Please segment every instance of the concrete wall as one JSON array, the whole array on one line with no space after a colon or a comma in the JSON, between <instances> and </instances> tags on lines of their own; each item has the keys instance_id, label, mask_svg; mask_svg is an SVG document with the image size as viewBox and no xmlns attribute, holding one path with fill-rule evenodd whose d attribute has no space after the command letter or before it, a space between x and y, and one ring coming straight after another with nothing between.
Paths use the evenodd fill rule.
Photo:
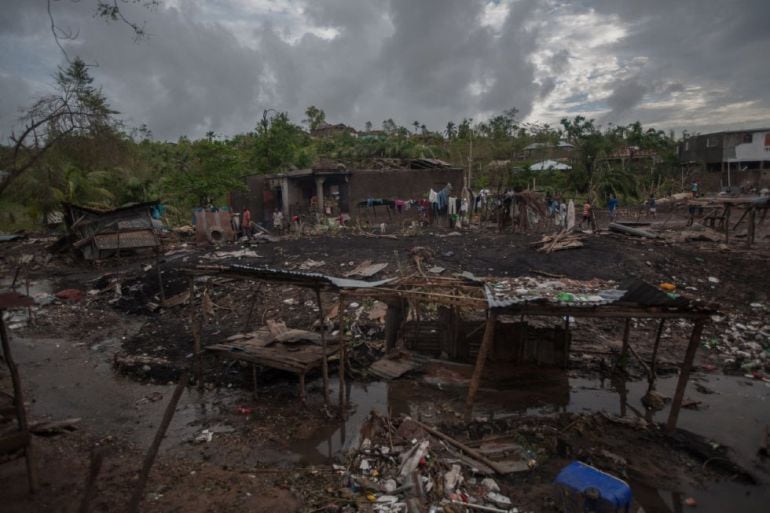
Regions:
<instances>
[{"instance_id":1,"label":"concrete wall","mask_svg":"<svg viewBox=\"0 0 770 513\"><path fill-rule=\"evenodd\" d=\"M246 190L236 191L230 192L230 207L235 212L242 212L244 207L248 207L251 212L253 221L257 223L264 223L264 199L265 179L264 175L254 175L243 178Z\"/></svg>"},{"instance_id":2,"label":"concrete wall","mask_svg":"<svg viewBox=\"0 0 770 513\"><path fill-rule=\"evenodd\" d=\"M459 195L463 185L463 170L459 168L441 168L437 169L359 170L353 170L350 177L349 202L352 211L356 204L369 198L396 199L420 199L427 196L429 189L440 190L448 183L452 183L454 195Z\"/></svg>"},{"instance_id":3,"label":"concrete wall","mask_svg":"<svg viewBox=\"0 0 770 513\"><path fill-rule=\"evenodd\" d=\"M725 158L729 161L760 161L765 160L770 161L770 145L765 145L770 142L767 137L770 132L763 132L765 131L748 134L729 134L725 150ZM751 142L747 142L749 135L751 138Z\"/></svg>"}]
</instances>

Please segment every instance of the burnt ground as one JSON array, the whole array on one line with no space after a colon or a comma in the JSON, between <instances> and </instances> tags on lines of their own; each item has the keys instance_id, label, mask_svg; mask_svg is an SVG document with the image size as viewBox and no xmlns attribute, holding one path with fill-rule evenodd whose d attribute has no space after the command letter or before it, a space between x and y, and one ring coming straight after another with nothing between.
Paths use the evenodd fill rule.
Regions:
<instances>
[{"instance_id":1,"label":"burnt ground","mask_svg":"<svg viewBox=\"0 0 770 513\"><path fill-rule=\"evenodd\" d=\"M356 422L375 403L386 413L419 415L457 437L470 440L517 431L533 440L542 461L533 472L504 479L501 485L520 510L548 511L549 484L560 467L576 457L633 482L635 497L645 496L644 511L679 511L666 494L689 494L701 488L752 495L753 488L718 488L713 482L746 484L745 471L724 463L734 458L761 482L768 478L765 464L714 447L693 434L666 437L655 425L627 426L592 413L569 410L585 397L592 410L603 408L593 400L607 391L587 384L606 379L620 347L622 322L577 320L569 373L552 383L527 375L483 384L490 391L484 412L519 412L508 420L462 423L459 418L468 376L443 370L387 384L384 403L374 399L383 386L366 373L366 365L381 354L382 325L361 315L352 357L360 401L344 429L323 407L317 375L310 384L308 406L297 408L295 378L277 371L260 374L260 398L250 397L250 369L206 357L204 379L207 391L180 407L177 432L167 438L147 489L144 511L234 511L317 510L327 505L344 506L344 477L330 471L329 457L344 461L338 433L354 433ZM35 239L3 246L3 265L8 278L21 255L30 254L31 296L72 288L84 291L83 301L54 300L36 310L32 326L21 323L10 332L22 345L22 378L29 381L32 416L84 417L77 431L51 437L35 437L44 487L32 500L26 496L22 460L0 467L0 477L9 484L0 494L6 511L76 511L91 449L104 449L106 459L92 511L114 511L126 502L138 467L180 369L191 365L190 307L161 308L154 258L137 256L94 266L45 252L46 241ZM635 276L651 283L672 282L684 293L720 306L721 315L707 325L698 357L704 393L687 390L704 411L692 411L691 427L710 420L710 389L720 390L719 374L767 373L769 360L751 348L757 343L766 354L770 320L768 249L763 241L753 250L711 242L677 242L642 240L609 233L585 237L583 248L542 255L529 246L540 236L489 232L467 232L459 236L437 230L395 240L343 234L217 248L221 257L212 259L212 250L173 240L166 241L162 267L166 298L188 291L189 278L182 270L196 263L238 262L297 270L309 260L323 263L307 270L339 275L366 259L390 264L377 278L396 275L399 268L415 270L410 251L415 247L430 248L432 264L447 268L444 274L466 271L482 276L562 276L570 279L623 281ZM317 317L311 292L283 285L251 283L217 278L195 282L199 301L205 290L213 304L213 315L203 323L203 345L277 318L290 326L313 330ZM690 331L689 322L671 323L665 329L658 372L662 379L675 375ZM634 322L632 341L643 356L649 355L656 323ZM202 428L225 425L211 443L191 443ZM632 360L626 377L633 392L644 372ZM258 256L230 258L228 251L253 250ZM323 294L325 306L337 303L333 294ZM762 381L748 381L763 398ZM730 403L728 392L717 392L718 400ZM744 436L757 439L754 426ZM328 439L329 452L317 449ZM671 378L660 392L670 392Z\"/></svg>"}]
</instances>

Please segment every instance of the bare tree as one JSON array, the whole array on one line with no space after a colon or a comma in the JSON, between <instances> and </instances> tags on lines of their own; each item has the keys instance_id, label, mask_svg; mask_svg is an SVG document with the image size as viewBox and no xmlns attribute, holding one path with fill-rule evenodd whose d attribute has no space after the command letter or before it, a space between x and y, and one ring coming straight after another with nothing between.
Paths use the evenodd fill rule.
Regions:
<instances>
[{"instance_id":1,"label":"bare tree","mask_svg":"<svg viewBox=\"0 0 770 513\"><path fill-rule=\"evenodd\" d=\"M128 5L137 5L149 9L157 8L160 4L160 0L92 0L94 4L94 16L109 22L118 22L128 26L133 33L135 41L145 38L147 34L145 24L131 19L125 15L124 8ZM68 61L69 57L61 42L78 38L79 31L68 27L61 26L57 21L53 6L62 3L80 3L81 0L47 0L47 11L50 23L50 29L56 43Z\"/></svg>"},{"instance_id":2,"label":"bare tree","mask_svg":"<svg viewBox=\"0 0 770 513\"><path fill-rule=\"evenodd\" d=\"M49 149L64 139L71 136L92 134L114 127L115 121L113 116L118 113L111 109L101 91L92 85L93 79L89 75L87 66L81 59L77 58L65 68L60 68L56 76L57 92L43 97L35 102L21 119L23 127L19 133L14 132L10 137L11 147L2 165L6 172L0 179L0 194L2 194L13 181L36 164Z\"/></svg>"}]
</instances>

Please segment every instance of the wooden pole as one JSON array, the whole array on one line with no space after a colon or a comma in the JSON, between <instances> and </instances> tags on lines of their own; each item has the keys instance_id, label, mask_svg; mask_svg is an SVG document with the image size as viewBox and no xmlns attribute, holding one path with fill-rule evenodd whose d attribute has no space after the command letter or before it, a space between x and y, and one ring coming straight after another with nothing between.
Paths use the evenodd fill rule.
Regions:
<instances>
[{"instance_id":1,"label":"wooden pole","mask_svg":"<svg viewBox=\"0 0 770 513\"><path fill-rule=\"evenodd\" d=\"M657 355L661 339L662 334L664 327L665 319L661 319L658 328L654 344L653 349L649 371L649 377L648 384L649 382L648 392L654 390L655 386L656 377L656 369Z\"/></svg>"},{"instance_id":2,"label":"wooden pole","mask_svg":"<svg viewBox=\"0 0 770 513\"><path fill-rule=\"evenodd\" d=\"M186 371L183 372L164 413L163 419L145 456L142 468L140 472L136 487L129 503L128 513L138 513L140 504L143 497L147 480L159 448L174 414L181 395L188 382L189 375Z\"/></svg>"},{"instance_id":3,"label":"wooden pole","mask_svg":"<svg viewBox=\"0 0 770 513\"><path fill-rule=\"evenodd\" d=\"M631 318L626 318L625 323L623 336L621 353L619 357L618 361L624 365L626 357L628 356L629 348L630 326L631 322Z\"/></svg>"},{"instance_id":4,"label":"wooden pole","mask_svg":"<svg viewBox=\"0 0 770 513\"><path fill-rule=\"evenodd\" d=\"M190 288L189 296L190 298L190 326L194 342L194 353L196 376L197 386L199 390L203 390L204 386L203 379L203 374L201 348L201 334L202 326L196 316L194 285L194 278L192 275L189 280Z\"/></svg>"},{"instance_id":5,"label":"wooden pole","mask_svg":"<svg viewBox=\"0 0 770 513\"><path fill-rule=\"evenodd\" d=\"M695 354L699 345L705 319L697 319L694 326L677 383L676 389L666 427L666 430L669 434L675 430L680 410Z\"/></svg>"},{"instance_id":6,"label":"wooden pole","mask_svg":"<svg viewBox=\"0 0 770 513\"><path fill-rule=\"evenodd\" d=\"M346 403L345 388L346 356L347 358L345 331L344 298L344 294L340 291L338 305L338 317L339 333L338 337L339 345L339 399L340 415L343 416Z\"/></svg>"},{"instance_id":7,"label":"wooden pole","mask_svg":"<svg viewBox=\"0 0 770 513\"><path fill-rule=\"evenodd\" d=\"M474 371L470 385L466 402L465 420L470 422L473 407L487 357L490 349L494 340L494 334L497 316L495 312L489 311L483 338L476 361Z\"/></svg>"},{"instance_id":8,"label":"wooden pole","mask_svg":"<svg viewBox=\"0 0 770 513\"><path fill-rule=\"evenodd\" d=\"M325 317L321 298L320 289L316 288L315 290L318 308L319 308L319 316L320 326L321 342L323 354L322 359L322 368L323 388L324 404L328 406L329 402L329 384L328 367L327 344L325 333Z\"/></svg>"},{"instance_id":9,"label":"wooden pole","mask_svg":"<svg viewBox=\"0 0 770 513\"><path fill-rule=\"evenodd\" d=\"M755 237L756 215L756 210L754 207L750 207L750 212L748 228L747 239L747 247L750 248L754 241Z\"/></svg>"},{"instance_id":10,"label":"wooden pole","mask_svg":"<svg viewBox=\"0 0 770 513\"><path fill-rule=\"evenodd\" d=\"M160 259L160 252L156 250L156 268L157 276L159 287L159 291L161 302L161 306L166 302L164 286L162 277L162 273Z\"/></svg>"},{"instance_id":11,"label":"wooden pole","mask_svg":"<svg viewBox=\"0 0 770 513\"><path fill-rule=\"evenodd\" d=\"M253 392L253 396L255 400L258 398L258 389L257 372L257 368L256 364L252 363L251 368L252 366L252 376Z\"/></svg>"},{"instance_id":12,"label":"wooden pole","mask_svg":"<svg viewBox=\"0 0 770 513\"><path fill-rule=\"evenodd\" d=\"M95 494L95 483L101 468L103 460L103 450L92 450L90 457L90 463L89 470L86 481L84 495L79 508L78 513L88 513L90 504Z\"/></svg>"},{"instance_id":13,"label":"wooden pole","mask_svg":"<svg viewBox=\"0 0 770 513\"><path fill-rule=\"evenodd\" d=\"M473 449L453 438L419 421L412 419L413 422L429 433L453 445L467 454L490 468L499 474L507 474L506 470L496 462L491 460L479 452Z\"/></svg>"},{"instance_id":14,"label":"wooden pole","mask_svg":"<svg viewBox=\"0 0 770 513\"><path fill-rule=\"evenodd\" d=\"M24 404L23 393L18 369L12 356L9 339L5 323L2 317L3 310L0 310L0 340L2 345L3 355L10 372L14 394L14 402L19 430L23 437L28 437L29 433ZM27 471L29 489L30 493L34 493L36 489L37 481L35 469L33 463L33 457L31 449L31 442L27 441L24 449Z\"/></svg>"}]
</instances>

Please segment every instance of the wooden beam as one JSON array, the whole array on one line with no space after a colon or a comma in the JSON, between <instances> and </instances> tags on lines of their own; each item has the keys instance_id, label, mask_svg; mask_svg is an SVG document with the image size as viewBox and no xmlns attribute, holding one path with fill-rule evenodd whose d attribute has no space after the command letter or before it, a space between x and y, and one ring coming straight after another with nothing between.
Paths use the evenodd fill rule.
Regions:
<instances>
[{"instance_id":1,"label":"wooden beam","mask_svg":"<svg viewBox=\"0 0 770 513\"><path fill-rule=\"evenodd\" d=\"M329 381L328 366L327 343L325 335L325 316L319 287L315 291L319 313L321 344L323 352L322 359L322 366L323 390L324 404L328 406L329 402Z\"/></svg>"},{"instance_id":2,"label":"wooden beam","mask_svg":"<svg viewBox=\"0 0 770 513\"><path fill-rule=\"evenodd\" d=\"M648 384L649 382L648 392L654 390L656 378L656 371L657 355L661 339L662 334L664 327L665 319L661 319L657 330L656 337L653 348L649 370L649 377Z\"/></svg>"},{"instance_id":3,"label":"wooden beam","mask_svg":"<svg viewBox=\"0 0 770 513\"><path fill-rule=\"evenodd\" d=\"M345 375L346 371L346 358L347 356L345 334L344 295L341 291L339 295L338 306L338 319L339 331L338 340L340 345L339 352L339 399L340 415L344 417L344 411L346 404Z\"/></svg>"},{"instance_id":4,"label":"wooden beam","mask_svg":"<svg viewBox=\"0 0 770 513\"><path fill-rule=\"evenodd\" d=\"M679 413L695 355L700 342L703 327L705 323L705 319L698 319L695 322L678 380L671 408L666 427L666 432L671 433L675 430Z\"/></svg>"},{"instance_id":5,"label":"wooden beam","mask_svg":"<svg viewBox=\"0 0 770 513\"><path fill-rule=\"evenodd\" d=\"M138 513L140 504L144 495L144 491L149 474L161 443L176 410L177 405L184 389L187 386L189 373L185 371L182 375L165 410L163 418L159 427L145 457L134 492L130 500L128 508L128 513Z\"/></svg>"},{"instance_id":6,"label":"wooden beam","mask_svg":"<svg viewBox=\"0 0 770 513\"><path fill-rule=\"evenodd\" d=\"M483 338L477 357L475 366L466 401L465 420L470 422L474 402L480 383L487 357L494 340L494 334L497 317L495 312L489 311Z\"/></svg>"},{"instance_id":7,"label":"wooden beam","mask_svg":"<svg viewBox=\"0 0 770 513\"><path fill-rule=\"evenodd\" d=\"M3 319L3 310L0 310L0 340L2 345L3 355L10 372L14 394L14 402L19 430L23 436L29 436L28 427L21 383L19 372L12 355L9 339L5 323ZM24 449L27 470L28 484L30 493L34 493L37 486L37 477L34 465L31 446L28 442Z\"/></svg>"}]
</instances>

